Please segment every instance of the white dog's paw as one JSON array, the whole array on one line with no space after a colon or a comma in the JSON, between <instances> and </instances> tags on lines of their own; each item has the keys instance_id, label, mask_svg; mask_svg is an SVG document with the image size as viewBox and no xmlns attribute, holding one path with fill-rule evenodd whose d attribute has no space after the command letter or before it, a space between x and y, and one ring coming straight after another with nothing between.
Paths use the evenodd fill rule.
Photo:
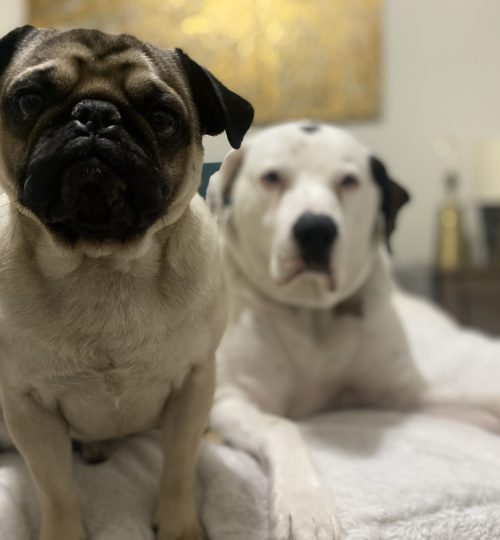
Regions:
<instances>
[{"instance_id":1,"label":"white dog's paw","mask_svg":"<svg viewBox=\"0 0 500 540\"><path fill-rule=\"evenodd\" d=\"M334 508L334 504L329 494L321 487L312 487L305 490L290 491L272 494L271 523L271 540L340 540L342 536L342 530Z\"/></svg>"}]
</instances>

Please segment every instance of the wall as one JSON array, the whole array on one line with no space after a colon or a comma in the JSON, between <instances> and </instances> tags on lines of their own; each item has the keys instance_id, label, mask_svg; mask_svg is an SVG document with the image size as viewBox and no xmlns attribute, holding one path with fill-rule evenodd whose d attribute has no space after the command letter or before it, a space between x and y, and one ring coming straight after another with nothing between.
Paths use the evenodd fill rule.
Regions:
<instances>
[{"instance_id":1,"label":"wall","mask_svg":"<svg viewBox=\"0 0 500 540\"><path fill-rule=\"evenodd\" d=\"M14 28L25 23L27 19L26 2L23 0L0 0L0 37Z\"/></svg>"},{"instance_id":2,"label":"wall","mask_svg":"<svg viewBox=\"0 0 500 540\"><path fill-rule=\"evenodd\" d=\"M463 178L463 196L468 199L473 195L473 184L476 173L475 157L482 137L500 133L500 0L386 0L383 13L384 99L382 116L377 121L348 125L348 129L358 136L386 161L392 171L412 192L413 200L402 216L394 244L396 260L402 265L427 265L433 258L436 209L442 193L442 163L434 156L433 145L435 139L444 135L453 135L457 140L460 171ZM221 160L228 148L223 136L206 141L206 161Z\"/></svg>"},{"instance_id":3,"label":"wall","mask_svg":"<svg viewBox=\"0 0 500 540\"><path fill-rule=\"evenodd\" d=\"M379 120L347 126L389 164L391 170L413 193L412 205L404 211L394 244L397 261L402 264L428 265L433 257L436 208L442 193L442 165L432 152L435 138L449 134L454 135L459 145L459 164L463 179L463 194L468 200L473 196L476 171L475 158L481 138L500 133L500 31L500 0L386 0L383 13L384 59L383 73L384 95L383 111ZM21 0L0 0L0 32L4 33L25 20L25 2ZM206 139L206 161L220 161L229 149L224 136Z\"/></svg>"}]
</instances>

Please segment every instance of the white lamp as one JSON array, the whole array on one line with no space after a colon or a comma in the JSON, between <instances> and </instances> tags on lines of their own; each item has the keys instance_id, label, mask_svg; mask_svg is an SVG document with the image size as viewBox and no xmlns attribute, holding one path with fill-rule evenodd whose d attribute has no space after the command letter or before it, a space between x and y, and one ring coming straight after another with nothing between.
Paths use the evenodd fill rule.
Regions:
<instances>
[{"instance_id":1,"label":"white lamp","mask_svg":"<svg viewBox=\"0 0 500 540\"><path fill-rule=\"evenodd\" d=\"M480 172L478 186L478 198L481 203L488 205L500 205L500 136L494 138L488 139L483 142L480 152Z\"/></svg>"}]
</instances>

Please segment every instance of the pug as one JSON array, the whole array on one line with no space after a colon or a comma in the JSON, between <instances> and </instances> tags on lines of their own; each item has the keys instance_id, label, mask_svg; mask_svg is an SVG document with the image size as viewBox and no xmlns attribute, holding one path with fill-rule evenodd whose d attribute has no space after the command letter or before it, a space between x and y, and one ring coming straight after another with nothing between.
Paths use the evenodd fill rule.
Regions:
<instances>
[{"instance_id":1,"label":"pug","mask_svg":"<svg viewBox=\"0 0 500 540\"><path fill-rule=\"evenodd\" d=\"M1 404L10 436L25 460L37 489L42 513L40 540L84 540L85 529L72 472L72 439L87 447L160 426L165 464L154 519L158 540L198 540L204 536L196 514L193 490L197 448L209 412L214 386L214 354L226 320L222 272L219 265L215 225L197 191L203 157L202 136L226 132L230 144L237 149L254 116L251 104L228 89L180 49L164 50L127 35L110 35L94 30L59 31L25 26L9 33L0 40L0 180L4 192L0 226L0 378Z\"/></svg>"}]
</instances>

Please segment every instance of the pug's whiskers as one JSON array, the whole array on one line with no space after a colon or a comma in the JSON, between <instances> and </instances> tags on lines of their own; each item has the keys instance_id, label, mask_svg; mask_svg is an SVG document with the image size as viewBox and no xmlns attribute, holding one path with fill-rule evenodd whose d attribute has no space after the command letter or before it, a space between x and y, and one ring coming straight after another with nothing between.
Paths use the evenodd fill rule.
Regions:
<instances>
[{"instance_id":1,"label":"pug's whiskers","mask_svg":"<svg viewBox=\"0 0 500 540\"><path fill-rule=\"evenodd\" d=\"M0 203L0 208L8 207L17 203L21 201L18 199L15 200L11 201L1 204Z\"/></svg>"},{"instance_id":2,"label":"pug's whiskers","mask_svg":"<svg viewBox=\"0 0 500 540\"><path fill-rule=\"evenodd\" d=\"M16 236L16 231L18 227L19 222L21 218L21 214L20 212L16 212L16 215L14 219L14 222L11 233L11 240L15 238Z\"/></svg>"},{"instance_id":3,"label":"pug's whiskers","mask_svg":"<svg viewBox=\"0 0 500 540\"><path fill-rule=\"evenodd\" d=\"M25 180L23 186L23 190L26 190L27 187L32 178L33 175L31 173Z\"/></svg>"},{"instance_id":4,"label":"pug's whiskers","mask_svg":"<svg viewBox=\"0 0 500 540\"><path fill-rule=\"evenodd\" d=\"M163 214L161 218L163 226L162 229L162 233L164 237L164 241L167 242L168 237L166 229L167 228L167 224L165 220L165 216Z\"/></svg>"}]
</instances>

